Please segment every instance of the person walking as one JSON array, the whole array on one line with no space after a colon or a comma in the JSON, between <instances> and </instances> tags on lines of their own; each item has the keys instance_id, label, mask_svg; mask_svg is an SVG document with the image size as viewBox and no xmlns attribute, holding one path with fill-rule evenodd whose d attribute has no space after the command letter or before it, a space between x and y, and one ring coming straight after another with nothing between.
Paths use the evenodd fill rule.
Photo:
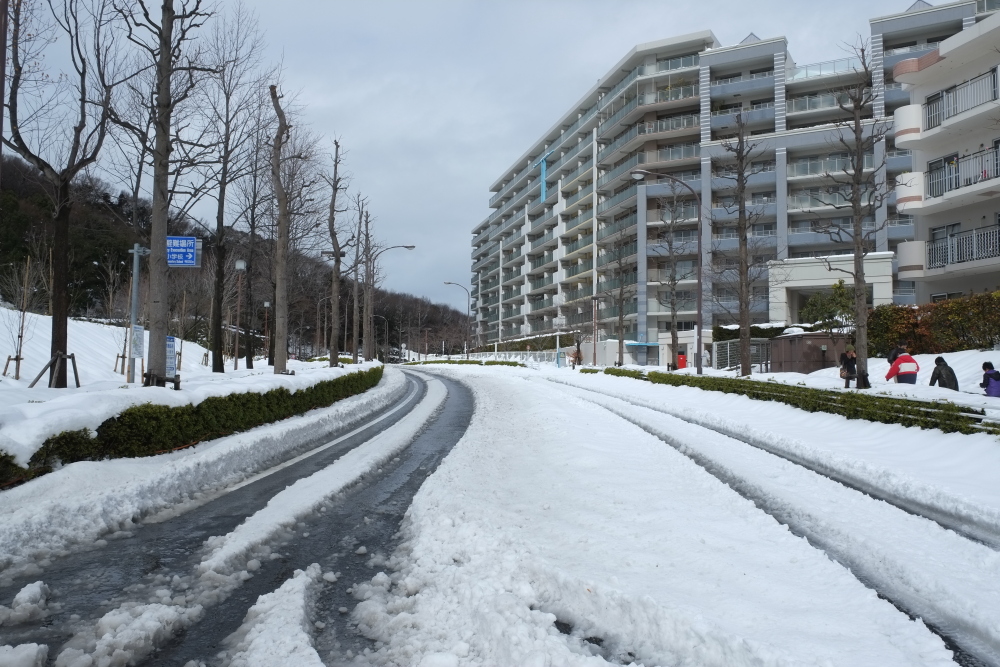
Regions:
<instances>
[{"instance_id":1,"label":"person walking","mask_svg":"<svg viewBox=\"0 0 1000 667\"><path fill-rule=\"evenodd\" d=\"M980 387L985 389L985 395L1000 398L1000 371L995 370L993 364L987 361L983 363L982 368L984 372L984 377Z\"/></svg>"},{"instance_id":2,"label":"person walking","mask_svg":"<svg viewBox=\"0 0 1000 667\"><path fill-rule=\"evenodd\" d=\"M895 377L898 383L916 384L917 375L919 370L919 366L914 358L907 353L904 346L904 351L896 357L885 378L887 381Z\"/></svg>"},{"instance_id":3,"label":"person walking","mask_svg":"<svg viewBox=\"0 0 1000 667\"><path fill-rule=\"evenodd\" d=\"M942 388L950 389L955 391L959 391L959 386L956 375L953 369L949 366L944 358L939 356L935 360L935 367L930 380L930 386L937 384Z\"/></svg>"},{"instance_id":4,"label":"person walking","mask_svg":"<svg viewBox=\"0 0 1000 667\"><path fill-rule=\"evenodd\" d=\"M850 387L851 380L855 380L856 388L860 388L857 373L857 356L853 345L848 344L844 353L840 354L840 377L845 380L845 389Z\"/></svg>"}]
</instances>

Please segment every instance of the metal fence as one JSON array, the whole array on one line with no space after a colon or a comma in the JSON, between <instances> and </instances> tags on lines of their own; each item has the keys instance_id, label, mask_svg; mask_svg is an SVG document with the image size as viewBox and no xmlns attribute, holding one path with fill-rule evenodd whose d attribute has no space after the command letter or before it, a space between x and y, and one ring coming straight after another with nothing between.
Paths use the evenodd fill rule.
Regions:
<instances>
[{"instance_id":1,"label":"metal fence","mask_svg":"<svg viewBox=\"0 0 1000 667\"><path fill-rule=\"evenodd\" d=\"M740 360L739 339L725 341L713 342L712 360L714 369L731 369L740 367ZM759 372L769 372L771 361L771 339L757 338L751 338L751 365Z\"/></svg>"}]
</instances>

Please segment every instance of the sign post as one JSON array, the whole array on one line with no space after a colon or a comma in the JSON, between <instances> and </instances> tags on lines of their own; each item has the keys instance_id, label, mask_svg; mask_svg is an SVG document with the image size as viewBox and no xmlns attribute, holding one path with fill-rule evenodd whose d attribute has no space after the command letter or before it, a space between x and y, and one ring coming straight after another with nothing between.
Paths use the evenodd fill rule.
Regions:
<instances>
[{"instance_id":1,"label":"sign post","mask_svg":"<svg viewBox=\"0 0 1000 667\"><path fill-rule=\"evenodd\" d=\"M166 358L165 375L167 379L173 380L177 377L176 356L176 339L172 336L166 336Z\"/></svg>"}]
</instances>

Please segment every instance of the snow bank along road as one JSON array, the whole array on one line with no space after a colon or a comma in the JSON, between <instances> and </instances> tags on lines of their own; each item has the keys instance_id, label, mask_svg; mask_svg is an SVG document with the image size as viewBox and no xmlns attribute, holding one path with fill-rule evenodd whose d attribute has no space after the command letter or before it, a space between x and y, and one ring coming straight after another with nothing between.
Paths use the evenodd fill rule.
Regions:
<instances>
[{"instance_id":1,"label":"snow bank along road","mask_svg":"<svg viewBox=\"0 0 1000 667\"><path fill-rule=\"evenodd\" d=\"M131 501L160 511L96 541L54 554L39 550L10 559L0 597L0 633L0 665L48 663L73 667L145 663L170 665L219 656L224 638L237 630L257 596L287 585L293 592L319 581L331 590L319 598L346 602L347 594L336 583L338 570L350 573L368 560L356 553L389 546L411 495L462 433L471 415L471 403L461 386L388 369L383 383L369 393L384 400L361 419L346 419L343 410L373 407L372 395L340 402L341 420L316 422L316 413L283 422L285 436L294 441L296 420L310 436L289 451L286 461L262 471L246 470L236 483L206 485L206 492L179 503ZM226 663L247 664L268 634L247 629L234 635L231 655L222 651ZM262 429L237 436L260 446ZM165 465L173 474L187 471L175 463ZM246 617L273 618L274 609ZM326 634L336 638L335 622ZM369 545L363 549L356 544L362 537ZM168 471L145 477L159 479ZM321 564L328 570L319 578ZM263 598L253 608L267 605ZM331 645L344 637L326 640Z\"/></svg>"},{"instance_id":2,"label":"snow bank along road","mask_svg":"<svg viewBox=\"0 0 1000 667\"><path fill-rule=\"evenodd\" d=\"M403 527L404 541L383 572L352 591L361 602L351 616L363 633L381 644L359 659L365 664L467 664L596 665L610 662L652 665L897 665L1000 664L1000 555L993 549L744 442L653 408L680 405L701 415L718 406L713 394L694 396L632 380L555 373L548 376L577 386L548 382L546 373L460 367L429 371L436 375L461 378L473 387L477 408L467 433L415 497ZM907 456L931 461L928 446L914 429L879 425L876 436L893 436L901 456L886 488L912 473L918 483L947 490L942 475L906 469ZM769 404L756 402L739 416L748 432L789 444L785 429L796 415L775 416ZM869 425L836 417L837 423L818 422L800 444L822 454L826 430L836 429L840 440L867 442ZM843 448L842 460L894 470L888 446L866 458ZM969 503L991 506L973 492ZM975 450L978 436L960 436ZM943 446L953 451L957 443L944 438Z\"/></svg>"}]
</instances>

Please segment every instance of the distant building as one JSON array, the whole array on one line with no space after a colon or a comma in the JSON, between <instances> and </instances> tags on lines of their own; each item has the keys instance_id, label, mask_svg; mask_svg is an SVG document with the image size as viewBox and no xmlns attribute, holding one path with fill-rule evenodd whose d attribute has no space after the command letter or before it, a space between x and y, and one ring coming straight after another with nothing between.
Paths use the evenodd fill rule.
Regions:
<instances>
[{"instance_id":1,"label":"distant building","mask_svg":"<svg viewBox=\"0 0 1000 667\"><path fill-rule=\"evenodd\" d=\"M756 260L774 260L753 286L753 321L794 321L807 296L845 277L814 258L851 253L850 243L837 243L817 228L846 215L845 210L824 203L832 182L826 177L844 157L836 149L834 121L843 116L832 90L854 75L856 62L849 58L804 65L795 64L784 37L761 39L753 34L734 46L722 46L712 32L704 31L635 46L490 186L492 214L473 228L472 280L477 326L482 343L559 330L588 328L595 314L594 293L606 294L618 279L630 284L630 301L625 304L629 357L640 364L668 363L670 314L664 302L660 203L673 189L664 179L633 180L629 173L637 168L681 179L699 193L703 206L701 263L706 281L699 293L696 280L698 211L694 198L679 190L683 263L693 274L679 286L679 333L682 353L693 354L696 304L702 299L705 344L711 342L711 325L734 322L734 294L724 278L737 244L722 140L733 133L734 114L739 109L762 151L747 202L760 214L751 231ZM905 12L870 20L875 102L870 112L872 122L891 123L896 110L917 108L902 83L913 77L917 94L941 85L924 82L926 75L960 83L985 73L992 60L995 101L996 33L978 35L999 19L991 16L1000 0L966 0L933 6L919 0ZM874 214L875 250L865 261L875 303L914 303L931 297L909 264L897 271L896 250L919 242L908 198L905 210L893 193ZM871 159L888 182L925 164L911 159L909 147L922 140L908 135L906 144L890 132ZM907 69L910 62L928 62L953 44L967 44L969 63L957 75L945 63ZM602 337L613 336L618 309L606 299L596 309ZM983 136L968 152L997 151ZM995 224L996 212L978 198L975 205ZM852 36L844 35L829 44L832 53ZM936 240L920 231L928 253ZM625 252L614 258L608 251L612 243ZM964 291L959 281L944 293ZM983 134L990 123L980 119Z\"/></svg>"}]
</instances>

